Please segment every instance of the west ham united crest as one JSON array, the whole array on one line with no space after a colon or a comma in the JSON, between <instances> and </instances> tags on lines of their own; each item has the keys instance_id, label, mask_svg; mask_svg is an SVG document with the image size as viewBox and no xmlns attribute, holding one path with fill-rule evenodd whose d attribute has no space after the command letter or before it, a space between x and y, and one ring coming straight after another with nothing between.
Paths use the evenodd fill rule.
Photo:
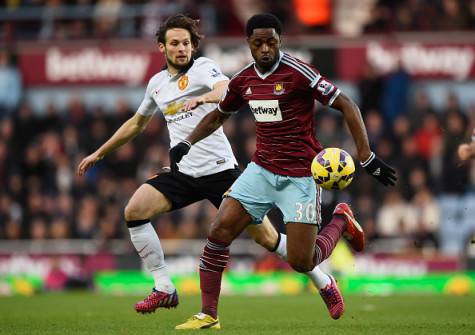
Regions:
<instances>
[{"instance_id":1,"label":"west ham united crest","mask_svg":"<svg viewBox=\"0 0 475 335\"><path fill-rule=\"evenodd\" d=\"M182 75L178 81L178 88L183 91L184 90L187 88L189 81L189 79L187 75Z\"/></svg>"},{"instance_id":2,"label":"west ham united crest","mask_svg":"<svg viewBox=\"0 0 475 335\"><path fill-rule=\"evenodd\" d=\"M283 84L284 83L276 83L274 86L274 92L273 90L274 95L280 95L284 93L285 91Z\"/></svg>"}]
</instances>

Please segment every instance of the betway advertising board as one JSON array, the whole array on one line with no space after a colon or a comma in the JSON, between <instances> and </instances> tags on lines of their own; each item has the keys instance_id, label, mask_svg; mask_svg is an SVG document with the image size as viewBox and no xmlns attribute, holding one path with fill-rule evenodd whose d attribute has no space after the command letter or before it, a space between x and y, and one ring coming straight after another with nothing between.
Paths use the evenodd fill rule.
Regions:
<instances>
[{"instance_id":1,"label":"betway advertising board","mask_svg":"<svg viewBox=\"0 0 475 335\"><path fill-rule=\"evenodd\" d=\"M285 50L307 62L311 63L324 74L332 79L357 81L361 76L367 63L384 75L401 67L416 79L441 79L461 81L475 78L475 43L455 44L424 44L411 42L403 43L383 43L374 41L350 46L319 48L318 43L300 44L287 44ZM161 70L165 62L162 54L148 45L145 49L136 44L129 48L126 44L121 47L78 46L68 45L58 46L46 46L19 51L19 64L25 86L54 85L126 85L130 86L145 85L151 76ZM209 43L202 48L202 54L218 62L226 74L232 75L250 62L251 58L246 45L240 41L232 45L228 43L222 46L218 43Z\"/></svg>"},{"instance_id":2,"label":"betway advertising board","mask_svg":"<svg viewBox=\"0 0 475 335\"><path fill-rule=\"evenodd\" d=\"M460 81L475 78L475 44L467 45L425 45L417 43L387 44L376 42L368 42L364 48L344 48L340 49L338 55L337 72L342 79L353 80L357 80L361 75L362 70L365 64L369 64L382 74L390 73L400 67L407 71L410 75L416 78L427 79L450 79Z\"/></svg>"},{"instance_id":3,"label":"betway advertising board","mask_svg":"<svg viewBox=\"0 0 475 335\"><path fill-rule=\"evenodd\" d=\"M19 55L19 62L24 84L28 86L43 85L65 85L69 84L90 85L108 85L115 84L135 86L145 84L151 76L160 71L165 62L162 55L157 51L141 51L137 49L122 49L98 47L58 47L55 46L37 50L33 50Z\"/></svg>"}]
</instances>

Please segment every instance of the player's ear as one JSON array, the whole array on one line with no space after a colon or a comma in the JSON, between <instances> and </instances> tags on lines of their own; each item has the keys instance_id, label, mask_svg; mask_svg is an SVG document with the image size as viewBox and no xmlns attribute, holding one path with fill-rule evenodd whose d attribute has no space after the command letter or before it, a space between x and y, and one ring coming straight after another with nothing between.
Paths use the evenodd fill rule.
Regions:
<instances>
[{"instance_id":1,"label":"player's ear","mask_svg":"<svg viewBox=\"0 0 475 335\"><path fill-rule=\"evenodd\" d=\"M159 42L158 45L159 50L161 53L165 53L166 49L165 45L161 42Z\"/></svg>"}]
</instances>

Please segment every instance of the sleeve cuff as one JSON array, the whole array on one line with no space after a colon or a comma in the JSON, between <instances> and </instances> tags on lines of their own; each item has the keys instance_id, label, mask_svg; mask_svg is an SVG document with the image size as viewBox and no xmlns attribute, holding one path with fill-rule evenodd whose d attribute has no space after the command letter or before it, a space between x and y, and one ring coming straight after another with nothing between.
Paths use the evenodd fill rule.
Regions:
<instances>
[{"instance_id":1,"label":"sleeve cuff","mask_svg":"<svg viewBox=\"0 0 475 335\"><path fill-rule=\"evenodd\" d=\"M328 103L328 106L331 106L335 100L339 95L341 92L340 88L339 90L338 88L331 98Z\"/></svg>"},{"instance_id":2,"label":"sleeve cuff","mask_svg":"<svg viewBox=\"0 0 475 335\"><path fill-rule=\"evenodd\" d=\"M233 114L237 111L230 111L232 112L226 111L224 111L219 104L218 105L217 107L220 112L224 114Z\"/></svg>"},{"instance_id":3,"label":"sleeve cuff","mask_svg":"<svg viewBox=\"0 0 475 335\"><path fill-rule=\"evenodd\" d=\"M360 164L362 167L366 167L367 166L374 160L375 156L374 152L371 152L370 156L369 157L366 161L362 162L360 162Z\"/></svg>"}]
</instances>

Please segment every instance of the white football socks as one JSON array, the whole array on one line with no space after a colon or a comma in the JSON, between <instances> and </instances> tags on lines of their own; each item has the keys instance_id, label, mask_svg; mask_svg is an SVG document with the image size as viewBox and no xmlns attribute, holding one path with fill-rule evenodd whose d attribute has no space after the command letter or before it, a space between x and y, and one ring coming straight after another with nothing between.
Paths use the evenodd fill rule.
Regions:
<instances>
[{"instance_id":1,"label":"white football socks","mask_svg":"<svg viewBox=\"0 0 475 335\"><path fill-rule=\"evenodd\" d=\"M160 291L172 294L176 290L170 279L164 258L164 254L157 233L149 221L148 223L135 227L129 228L131 240L145 265L145 266L151 273L155 282L155 289Z\"/></svg>"},{"instance_id":2,"label":"white football socks","mask_svg":"<svg viewBox=\"0 0 475 335\"><path fill-rule=\"evenodd\" d=\"M305 273L312 281L316 287L319 290L325 287L331 283L330 277L322 271L320 269L318 264L313 270ZM284 234L280 234L280 241L275 252L279 255L282 259L287 260L287 236Z\"/></svg>"}]
</instances>

